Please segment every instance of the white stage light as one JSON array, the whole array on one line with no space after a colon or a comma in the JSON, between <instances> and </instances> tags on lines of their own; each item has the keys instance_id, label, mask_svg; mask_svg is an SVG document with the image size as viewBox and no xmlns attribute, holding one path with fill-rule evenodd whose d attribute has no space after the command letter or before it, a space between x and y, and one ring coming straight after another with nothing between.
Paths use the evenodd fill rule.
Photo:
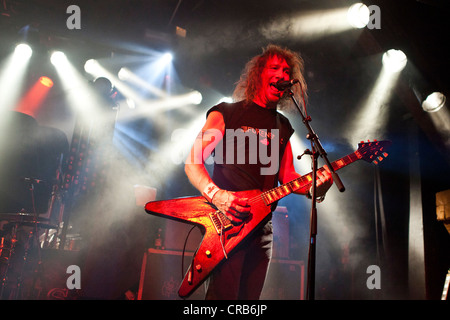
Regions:
<instances>
[{"instance_id":1,"label":"white stage light","mask_svg":"<svg viewBox=\"0 0 450 320\"><path fill-rule=\"evenodd\" d=\"M397 73L395 72L400 72L406 66L407 62L407 58L405 54L400 50L391 49L389 50L383 54L382 61L385 68L388 72Z\"/></svg>"},{"instance_id":2,"label":"white stage light","mask_svg":"<svg viewBox=\"0 0 450 320\"><path fill-rule=\"evenodd\" d=\"M121 68L118 73L118 78L123 81L125 81L131 78L130 77L131 72L126 68Z\"/></svg>"},{"instance_id":3,"label":"white stage light","mask_svg":"<svg viewBox=\"0 0 450 320\"><path fill-rule=\"evenodd\" d=\"M201 93L197 91L192 91L190 95L190 102L193 104L197 105L201 103L202 101L202 95Z\"/></svg>"},{"instance_id":4,"label":"white stage light","mask_svg":"<svg viewBox=\"0 0 450 320\"><path fill-rule=\"evenodd\" d=\"M55 66L58 66L64 63L66 60L67 59L65 54L63 52L59 51L54 51L56 52L53 52L50 59L51 63Z\"/></svg>"},{"instance_id":5,"label":"white stage light","mask_svg":"<svg viewBox=\"0 0 450 320\"><path fill-rule=\"evenodd\" d=\"M363 28L368 24L370 17L370 11L367 6L361 3L354 3L348 10L347 15L347 19L350 25L355 28Z\"/></svg>"},{"instance_id":6,"label":"white stage light","mask_svg":"<svg viewBox=\"0 0 450 320\"><path fill-rule=\"evenodd\" d=\"M19 59L29 59L32 55L32 49L29 45L25 44L22 43L17 45L14 52L15 57Z\"/></svg>"},{"instance_id":7,"label":"white stage light","mask_svg":"<svg viewBox=\"0 0 450 320\"><path fill-rule=\"evenodd\" d=\"M436 112L440 110L445 104L446 100L446 96L442 93L438 92L432 92L422 103L422 108L427 112Z\"/></svg>"},{"instance_id":8,"label":"white stage light","mask_svg":"<svg viewBox=\"0 0 450 320\"><path fill-rule=\"evenodd\" d=\"M99 63L94 59L90 59L85 62L84 69L87 73L94 75L98 75L97 72L99 68Z\"/></svg>"},{"instance_id":9,"label":"white stage light","mask_svg":"<svg viewBox=\"0 0 450 320\"><path fill-rule=\"evenodd\" d=\"M170 53L166 53L161 57L163 58L161 58L164 63L168 63L172 61L173 57L174 56Z\"/></svg>"}]
</instances>

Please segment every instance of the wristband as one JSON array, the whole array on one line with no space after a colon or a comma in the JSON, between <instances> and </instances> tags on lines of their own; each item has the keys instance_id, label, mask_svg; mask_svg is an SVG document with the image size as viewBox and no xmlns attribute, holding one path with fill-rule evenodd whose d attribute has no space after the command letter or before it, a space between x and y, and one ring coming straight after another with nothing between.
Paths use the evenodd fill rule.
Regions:
<instances>
[{"instance_id":1,"label":"wristband","mask_svg":"<svg viewBox=\"0 0 450 320\"><path fill-rule=\"evenodd\" d=\"M211 203L214 196L220 189L212 182L210 182L204 189L202 193L203 196Z\"/></svg>"}]
</instances>

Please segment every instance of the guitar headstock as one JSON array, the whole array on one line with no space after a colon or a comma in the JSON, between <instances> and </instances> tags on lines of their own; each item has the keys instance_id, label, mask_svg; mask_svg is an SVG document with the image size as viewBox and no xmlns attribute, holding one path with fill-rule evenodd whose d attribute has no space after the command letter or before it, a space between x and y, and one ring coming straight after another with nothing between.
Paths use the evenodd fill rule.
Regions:
<instances>
[{"instance_id":1,"label":"guitar headstock","mask_svg":"<svg viewBox=\"0 0 450 320\"><path fill-rule=\"evenodd\" d=\"M387 148L393 143L390 141L379 141L375 140L373 141L368 140L368 142L361 141L358 145L358 149L357 152L360 158L363 160L377 164L389 155L386 152Z\"/></svg>"}]
</instances>

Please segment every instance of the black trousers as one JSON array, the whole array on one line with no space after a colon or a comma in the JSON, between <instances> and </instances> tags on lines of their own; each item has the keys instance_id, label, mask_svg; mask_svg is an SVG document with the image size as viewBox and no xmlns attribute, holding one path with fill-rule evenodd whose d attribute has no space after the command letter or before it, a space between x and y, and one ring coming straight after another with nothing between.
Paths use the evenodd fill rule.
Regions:
<instances>
[{"instance_id":1,"label":"black trousers","mask_svg":"<svg viewBox=\"0 0 450 320\"><path fill-rule=\"evenodd\" d=\"M206 300L259 300L267 274L268 268L272 254L273 232L272 222L268 221L261 229L257 231L244 243L219 267L214 271L206 282Z\"/></svg>"}]
</instances>

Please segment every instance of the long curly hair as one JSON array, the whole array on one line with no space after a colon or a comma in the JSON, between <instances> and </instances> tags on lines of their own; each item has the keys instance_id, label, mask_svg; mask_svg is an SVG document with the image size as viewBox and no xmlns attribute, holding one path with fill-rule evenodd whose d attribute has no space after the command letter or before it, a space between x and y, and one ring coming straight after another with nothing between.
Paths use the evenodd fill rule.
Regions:
<instances>
[{"instance_id":1,"label":"long curly hair","mask_svg":"<svg viewBox=\"0 0 450 320\"><path fill-rule=\"evenodd\" d=\"M295 85L291 88L298 103L302 104L307 101L307 87L306 82L303 76L304 68L304 61L300 54L294 52L287 48L283 48L277 45L271 44L264 48L261 54L254 57L247 63L242 73L233 93L233 100L238 101L245 100L250 103L256 96L261 86L261 75L266 64L269 59L274 56L284 59L290 67L290 79L298 79L300 85ZM290 111L295 107L288 94L284 94L277 107L280 110Z\"/></svg>"}]
</instances>

